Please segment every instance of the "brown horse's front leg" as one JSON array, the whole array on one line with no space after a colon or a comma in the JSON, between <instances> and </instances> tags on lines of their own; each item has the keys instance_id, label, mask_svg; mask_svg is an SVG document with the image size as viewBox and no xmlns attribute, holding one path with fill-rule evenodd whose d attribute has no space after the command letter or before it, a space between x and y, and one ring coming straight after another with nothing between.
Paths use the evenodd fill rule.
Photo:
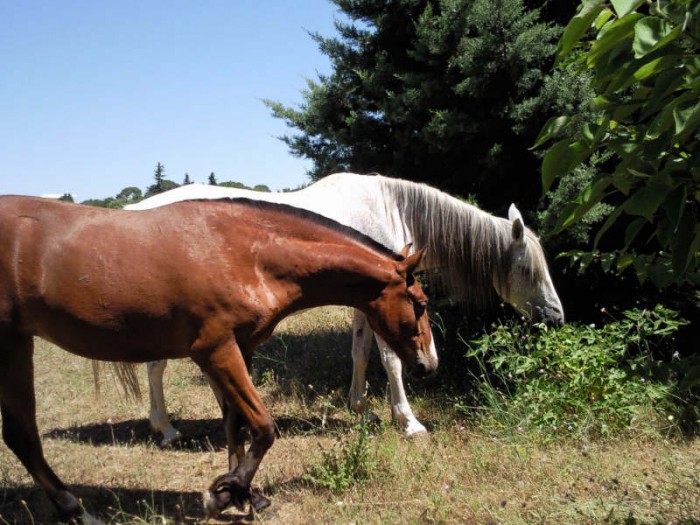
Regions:
<instances>
[{"instance_id":1,"label":"brown horse's front leg","mask_svg":"<svg viewBox=\"0 0 700 525\"><path fill-rule=\"evenodd\" d=\"M224 421L229 449L229 462L231 470L214 481L204 496L205 511L212 517L230 505L235 505L240 509L246 501L250 501L256 510L261 510L270 504L269 500L257 493L251 492L250 485L263 457L274 441L274 423L253 385L246 361L233 337L211 351L197 351L192 357L221 392L224 400ZM244 448L241 439L242 422L247 422L251 430L251 444L247 452L243 453Z\"/></svg>"},{"instance_id":2,"label":"brown horse's front leg","mask_svg":"<svg viewBox=\"0 0 700 525\"><path fill-rule=\"evenodd\" d=\"M50 467L44 457L36 422L36 406L34 388L33 353L33 338L26 335L4 334L0 344L0 410L2 422L2 433L4 441L24 465L34 480L47 494L57 508L63 519L69 519L87 516L76 497L70 492Z\"/></svg>"}]
</instances>

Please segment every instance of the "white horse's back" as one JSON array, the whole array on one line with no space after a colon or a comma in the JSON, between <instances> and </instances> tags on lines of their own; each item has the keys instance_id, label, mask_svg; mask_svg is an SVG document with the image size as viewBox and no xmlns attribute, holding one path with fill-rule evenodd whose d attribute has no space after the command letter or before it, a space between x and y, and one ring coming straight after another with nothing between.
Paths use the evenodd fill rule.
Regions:
<instances>
[{"instance_id":1,"label":"white horse's back","mask_svg":"<svg viewBox=\"0 0 700 525\"><path fill-rule=\"evenodd\" d=\"M386 178L379 175L370 176L347 173L339 173L328 176L305 188L290 192L267 192L194 183L182 186L154 196L137 203L125 206L125 210L143 210L162 206L183 200L241 198L286 204L314 212L357 230L396 251L412 241L399 225L401 218L396 216L396 211L387 205L386 198L382 193L380 181Z\"/></svg>"}]
</instances>

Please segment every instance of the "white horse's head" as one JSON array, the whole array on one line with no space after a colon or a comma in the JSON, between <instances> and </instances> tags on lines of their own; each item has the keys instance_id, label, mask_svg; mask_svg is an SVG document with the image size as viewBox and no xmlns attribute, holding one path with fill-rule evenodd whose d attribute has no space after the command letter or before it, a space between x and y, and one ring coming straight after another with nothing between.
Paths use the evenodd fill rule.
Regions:
<instances>
[{"instance_id":1,"label":"white horse's head","mask_svg":"<svg viewBox=\"0 0 700 525\"><path fill-rule=\"evenodd\" d=\"M508 218L511 223L511 244L507 253L503 275L494 278L494 285L501 298L522 314L534 321L558 326L564 324L564 314L562 305L554 287L547 265L543 250L537 238L530 230L526 228L522 217L515 205L511 204L509 209Z\"/></svg>"}]
</instances>

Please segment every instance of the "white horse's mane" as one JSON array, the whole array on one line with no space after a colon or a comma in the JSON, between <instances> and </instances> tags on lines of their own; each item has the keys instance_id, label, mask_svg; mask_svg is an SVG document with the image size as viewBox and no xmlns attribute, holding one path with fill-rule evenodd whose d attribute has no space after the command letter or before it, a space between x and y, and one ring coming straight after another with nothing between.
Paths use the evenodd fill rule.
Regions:
<instances>
[{"instance_id":1,"label":"white horse's mane","mask_svg":"<svg viewBox=\"0 0 700 525\"><path fill-rule=\"evenodd\" d=\"M512 222L495 216L427 185L384 177L378 177L384 195L393 198L414 238L415 245L419 247L428 246L423 266L427 268L438 268L450 296L470 307L481 308L497 300L493 285L507 291L511 263L510 250L512 243ZM546 258L536 235L525 227L526 251L526 264L530 269L529 278L536 282L544 279L547 273Z\"/></svg>"}]
</instances>

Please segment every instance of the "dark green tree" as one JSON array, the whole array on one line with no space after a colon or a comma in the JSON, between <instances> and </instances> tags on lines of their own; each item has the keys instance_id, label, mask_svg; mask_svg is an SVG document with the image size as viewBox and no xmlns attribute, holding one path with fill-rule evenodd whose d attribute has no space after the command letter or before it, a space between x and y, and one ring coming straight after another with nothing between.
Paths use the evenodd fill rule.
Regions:
<instances>
[{"instance_id":1,"label":"dark green tree","mask_svg":"<svg viewBox=\"0 0 700 525\"><path fill-rule=\"evenodd\" d=\"M223 182L217 184L217 185L225 187L243 189L251 189L250 187L240 182L234 181L225 181Z\"/></svg>"},{"instance_id":2,"label":"dark green tree","mask_svg":"<svg viewBox=\"0 0 700 525\"><path fill-rule=\"evenodd\" d=\"M70 203L74 202L74 199L71 193L65 193L58 199L59 201L72 202Z\"/></svg>"},{"instance_id":3,"label":"dark green tree","mask_svg":"<svg viewBox=\"0 0 700 525\"><path fill-rule=\"evenodd\" d=\"M564 75L547 85L545 72L551 69L559 30L555 24L540 22L538 9L526 9L523 0L333 0L350 21L335 23L340 36L328 38L317 34L311 35L332 62L332 74L308 81L303 103L295 108L267 100L274 116L284 119L296 132L282 137L293 154L313 160L309 174L314 180L336 171L378 172L397 177L428 182L450 192L463 195L474 194L487 209L502 208L512 201L532 207L541 193L536 177L539 161L529 149L546 119L557 111L554 106L577 99L576 86L568 87Z\"/></svg>"},{"instance_id":4,"label":"dark green tree","mask_svg":"<svg viewBox=\"0 0 700 525\"><path fill-rule=\"evenodd\" d=\"M165 166L158 162L154 173L155 183L147 188L145 197L149 197L169 190L179 186L180 185L165 178Z\"/></svg>"},{"instance_id":5,"label":"dark green tree","mask_svg":"<svg viewBox=\"0 0 700 525\"><path fill-rule=\"evenodd\" d=\"M210 185L216 185L218 184L216 178L215 173L213 172L211 172L209 176L208 183Z\"/></svg>"},{"instance_id":6,"label":"dark green tree","mask_svg":"<svg viewBox=\"0 0 700 525\"><path fill-rule=\"evenodd\" d=\"M193 184L188 173L185 173L184 182L183 180L183 185Z\"/></svg>"},{"instance_id":7,"label":"dark green tree","mask_svg":"<svg viewBox=\"0 0 700 525\"><path fill-rule=\"evenodd\" d=\"M127 204L140 201L143 197L142 191L139 188L131 186L132 187L127 187L121 190L116 196L117 199L124 201L124 204Z\"/></svg>"}]
</instances>

